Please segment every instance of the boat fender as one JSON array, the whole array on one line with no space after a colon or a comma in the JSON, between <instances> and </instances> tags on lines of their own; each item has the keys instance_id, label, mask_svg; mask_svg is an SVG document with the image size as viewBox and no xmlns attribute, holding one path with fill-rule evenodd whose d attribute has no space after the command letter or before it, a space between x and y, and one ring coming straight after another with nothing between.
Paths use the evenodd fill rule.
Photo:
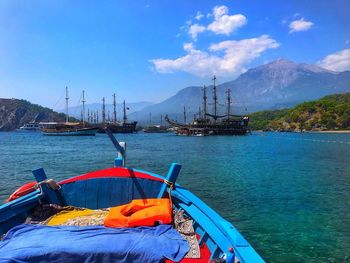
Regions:
<instances>
[{"instance_id":1,"label":"boat fender","mask_svg":"<svg viewBox=\"0 0 350 263\"><path fill-rule=\"evenodd\" d=\"M8 202L12 201L18 198L28 194L36 190L40 187L41 184L47 184L51 189L56 190L60 190L61 186L56 182L52 179L48 179L39 183L35 182L31 182L24 185L20 187L12 194L11 193L10 197L5 201Z\"/></svg>"},{"instance_id":2,"label":"boat fender","mask_svg":"<svg viewBox=\"0 0 350 263\"><path fill-rule=\"evenodd\" d=\"M34 191L38 188L37 183L38 182L30 182L20 187L13 193L10 196L7 200L6 202L9 202L14 200L18 198L28 194Z\"/></svg>"}]
</instances>

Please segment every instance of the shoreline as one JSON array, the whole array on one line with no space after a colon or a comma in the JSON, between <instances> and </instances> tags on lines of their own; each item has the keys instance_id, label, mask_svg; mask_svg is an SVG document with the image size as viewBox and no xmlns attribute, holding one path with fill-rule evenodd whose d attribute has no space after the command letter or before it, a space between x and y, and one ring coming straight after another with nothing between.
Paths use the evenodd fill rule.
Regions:
<instances>
[{"instance_id":1,"label":"shoreline","mask_svg":"<svg viewBox=\"0 0 350 263\"><path fill-rule=\"evenodd\" d=\"M325 131L308 131L306 132L313 133L337 133L350 134L350 130L327 130Z\"/></svg>"},{"instance_id":2,"label":"shoreline","mask_svg":"<svg viewBox=\"0 0 350 263\"><path fill-rule=\"evenodd\" d=\"M302 131L304 132L296 131L269 131L257 130L252 131L255 132L275 132L292 133L326 133L343 134L350 134L350 130L332 130L316 131Z\"/></svg>"}]
</instances>

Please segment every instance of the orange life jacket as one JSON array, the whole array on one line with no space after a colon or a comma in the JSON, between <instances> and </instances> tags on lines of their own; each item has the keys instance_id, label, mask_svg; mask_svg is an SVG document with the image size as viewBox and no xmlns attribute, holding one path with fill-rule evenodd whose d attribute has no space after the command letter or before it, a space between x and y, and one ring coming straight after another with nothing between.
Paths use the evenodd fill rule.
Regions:
<instances>
[{"instance_id":1,"label":"orange life jacket","mask_svg":"<svg viewBox=\"0 0 350 263\"><path fill-rule=\"evenodd\" d=\"M161 199L137 199L132 201L128 204L115 207L111 208L104 222L104 226L109 227L125 227L148 226L153 226L159 223L162 224L170 224L172 221L172 209L170 200L167 198L163 198Z\"/></svg>"}]
</instances>

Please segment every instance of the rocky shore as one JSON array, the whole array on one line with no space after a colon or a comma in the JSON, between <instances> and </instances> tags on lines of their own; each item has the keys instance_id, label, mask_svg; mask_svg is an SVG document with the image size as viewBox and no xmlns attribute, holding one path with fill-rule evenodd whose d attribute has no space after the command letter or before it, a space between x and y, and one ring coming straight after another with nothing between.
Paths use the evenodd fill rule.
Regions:
<instances>
[{"instance_id":1,"label":"rocky shore","mask_svg":"<svg viewBox=\"0 0 350 263\"><path fill-rule=\"evenodd\" d=\"M1 98L0 101L0 131L12 131L17 129L26 123L32 122L55 121L64 121L64 114L55 112L51 109L43 107L39 105L33 104L25 100L13 99L5 99Z\"/></svg>"}]
</instances>

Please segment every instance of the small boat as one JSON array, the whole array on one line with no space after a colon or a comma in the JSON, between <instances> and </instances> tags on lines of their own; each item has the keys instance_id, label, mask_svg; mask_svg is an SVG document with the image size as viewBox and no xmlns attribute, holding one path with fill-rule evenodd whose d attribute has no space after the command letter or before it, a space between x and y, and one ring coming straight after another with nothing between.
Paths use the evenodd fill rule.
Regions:
<instances>
[{"instance_id":1,"label":"small boat","mask_svg":"<svg viewBox=\"0 0 350 263\"><path fill-rule=\"evenodd\" d=\"M159 125L152 125L145 127L143 130L143 132L148 133L165 133L169 132L167 127Z\"/></svg>"},{"instance_id":2,"label":"small boat","mask_svg":"<svg viewBox=\"0 0 350 263\"><path fill-rule=\"evenodd\" d=\"M27 123L25 124L18 129L18 130L23 131L40 131L40 127L38 123Z\"/></svg>"},{"instance_id":3,"label":"small boat","mask_svg":"<svg viewBox=\"0 0 350 263\"><path fill-rule=\"evenodd\" d=\"M44 128L55 128L57 126L57 122L30 122L25 124L18 129L18 131L39 131Z\"/></svg>"},{"instance_id":4,"label":"small boat","mask_svg":"<svg viewBox=\"0 0 350 263\"><path fill-rule=\"evenodd\" d=\"M107 130L108 135L119 152L114 162L114 167L95 171L67 179L57 183L48 179L42 167L33 171L36 181L26 184L13 193L6 204L0 206L0 241L0 262L122 262L224 262L228 263L245 262L259 263L264 261L237 229L187 189L176 183L181 167L178 163L171 164L168 174L164 176L145 171L125 167L125 144L117 141L111 132ZM66 221L70 210L78 215L70 224L56 225L52 223L62 221L62 214ZM94 224L86 226L79 225L86 220L88 213L98 213L98 217L87 222ZM172 213L170 219L160 212L168 205L170 209L166 214ZM93 225L101 221L101 215L107 215L100 226ZM43 219L49 212L54 214L50 218ZM147 202L155 204L154 206L145 206ZM141 213L144 207L148 213ZM55 209L63 212L54 213ZM126 228L120 225L128 224ZM150 227L150 223L156 223Z\"/></svg>"}]
</instances>

